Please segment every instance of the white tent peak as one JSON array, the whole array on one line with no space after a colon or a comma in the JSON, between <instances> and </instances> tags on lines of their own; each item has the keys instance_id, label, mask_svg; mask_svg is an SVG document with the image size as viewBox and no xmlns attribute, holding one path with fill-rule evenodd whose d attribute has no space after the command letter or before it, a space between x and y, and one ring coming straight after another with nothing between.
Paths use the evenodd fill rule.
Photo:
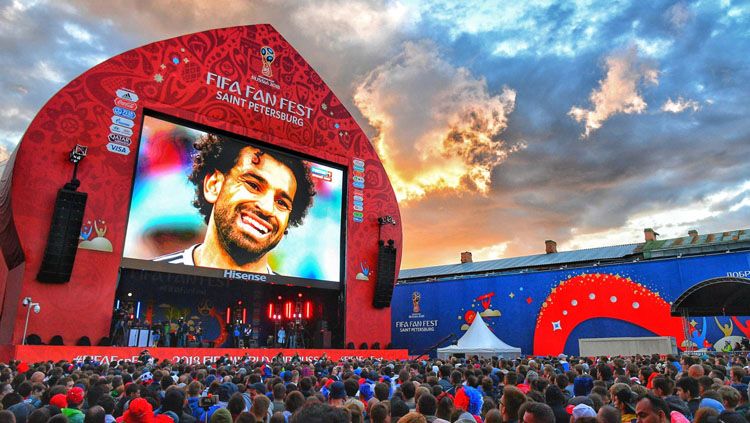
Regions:
<instances>
[{"instance_id":1,"label":"white tent peak","mask_svg":"<svg viewBox=\"0 0 750 423\"><path fill-rule=\"evenodd\" d=\"M457 341L456 345L438 349L438 356L445 356L457 353L464 353L468 355L514 356L518 356L521 352L520 348L510 346L498 338L487 326L480 314L477 313L466 333Z\"/></svg>"},{"instance_id":2,"label":"white tent peak","mask_svg":"<svg viewBox=\"0 0 750 423\"><path fill-rule=\"evenodd\" d=\"M482 318L480 313L477 313L472 323L466 332L457 342L457 346L461 348L496 348L505 349L512 348L497 337L489 328Z\"/></svg>"}]
</instances>

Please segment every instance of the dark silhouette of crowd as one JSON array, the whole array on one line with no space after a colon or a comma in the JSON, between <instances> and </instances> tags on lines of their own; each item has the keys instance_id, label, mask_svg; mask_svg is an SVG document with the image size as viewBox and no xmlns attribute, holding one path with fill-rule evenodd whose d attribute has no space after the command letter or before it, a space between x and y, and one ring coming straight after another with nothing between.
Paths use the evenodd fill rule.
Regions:
<instances>
[{"instance_id":1,"label":"dark silhouette of crowd","mask_svg":"<svg viewBox=\"0 0 750 423\"><path fill-rule=\"evenodd\" d=\"M154 360L146 349L136 362L126 361L99 363L92 360L31 363L16 361L0 365L0 423L254 423L381 422L542 423L747 423L749 418L748 387L748 357L724 355L642 356L606 358L539 357L520 359L467 359L391 361L373 359L332 361L325 356L313 362L280 355L261 363L246 358L232 362L228 356L202 364Z\"/></svg>"}]
</instances>

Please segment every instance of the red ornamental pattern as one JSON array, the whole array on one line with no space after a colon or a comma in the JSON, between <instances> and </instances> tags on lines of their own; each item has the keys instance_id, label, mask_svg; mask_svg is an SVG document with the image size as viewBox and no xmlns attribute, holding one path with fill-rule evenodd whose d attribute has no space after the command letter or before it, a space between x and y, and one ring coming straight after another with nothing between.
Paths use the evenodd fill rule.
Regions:
<instances>
[{"instance_id":1,"label":"red ornamental pattern","mask_svg":"<svg viewBox=\"0 0 750 423\"><path fill-rule=\"evenodd\" d=\"M392 215L399 224L382 229L383 238L394 240L399 251L398 270L402 241L399 210L393 190L377 154L362 130L321 78L270 24L212 30L157 42L123 53L96 66L72 81L52 98L33 120L20 145L13 174L12 199L13 216L25 254L26 262L19 299L29 295L45 304L39 317L31 320L28 331L46 339L60 333L68 343L85 334L95 341L107 334L124 240L140 128L145 110L162 113L260 141L347 167L351 176L352 159L357 158L366 162L366 188L364 192L364 222L355 224L351 218L351 177L346 182L349 193L346 203L345 242L346 342L390 343L390 309L372 309L374 278L368 283L354 279L364 261L373 269L377 262L378 216ZM85 215L106 218L108 227L107 237L114 247L111 255L85 249L78 252L71 282L63 285L43 285L35 280L46 243L56 192L70 178L72 167L66 157L75 143L89 146L88 157L81 163L78 176L82 191L90 193ZM228 93L209 73L238 83L240 87L254 86L256 91L304 107L304 116L295 124L219 98L218 92ZM107 148L116 91L123 87L138 95L130 154L115 154ZM259 51L264 46L271 46L275 53L272 78L261 79L262 61ZM20 343L24 320L17 312L12 342ZM72 313L84 304L86 313Z\"/></svg>"},{"instance_id":2,"label":"red ornamental pattern","mask_svg":"<svg viewBox=\"0 0 750 423\"><path fill-rule=\"evenodd\" d=\"M550 294L542 304L537 319L534 335L534 345L533 350L535 355L556 355L562 353L567 339L576 326L587 320L595 318L608 318L621 320L637 325L654 333L659 336L671 336L677 338L677 346L682 345L684 338L682 319L670 316L670 305L659 294L630 279L616 275L596 273L574 276L560 283Z\"/></svg>"}]
</instances>

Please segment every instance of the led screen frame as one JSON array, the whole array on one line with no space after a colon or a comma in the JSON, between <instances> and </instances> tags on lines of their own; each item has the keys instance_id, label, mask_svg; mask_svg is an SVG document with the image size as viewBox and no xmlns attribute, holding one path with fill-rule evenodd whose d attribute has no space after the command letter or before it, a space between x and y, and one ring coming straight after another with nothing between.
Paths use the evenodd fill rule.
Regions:
<instances>
[{"instance_id":1,"label":"led screen frame","mask_svg":"<svg viewBox=\"0 0 750 423\"><path fill-rule=\"evenodd\" d=\"M291 285L333 289L340 289L344 280L346 188L347 173L345 166L284 149L263 142L152 111L146 110L142 121L130 200L122 267L162 272L188 274L253 282ZM205 133L215 134L238 144L239 148L256 147L274 156L286 156L307 162L316 190L312 204L299 227L288 226L288 234L267 254L271 273L242 271L238 268L213 268L170 263L153 259L184 251L205 237L206 226L198 209L191 204L195 196L195 186L186 178L192 169L193 142Z\"/></svg>"}]
</instances>

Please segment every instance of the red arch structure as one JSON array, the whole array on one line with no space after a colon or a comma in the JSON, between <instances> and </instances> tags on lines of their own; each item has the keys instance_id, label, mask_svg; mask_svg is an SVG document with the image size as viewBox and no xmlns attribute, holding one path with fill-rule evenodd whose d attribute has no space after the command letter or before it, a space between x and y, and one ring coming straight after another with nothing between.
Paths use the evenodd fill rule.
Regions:
<instances>
[{"instance_id":1,"label":"red arch structure","mask_svg":"<svg viewBox=\"0 0 750 423\"><path fill-rule=\"evenodd\" d=\"M344 210L343 269L342 281L345 300L345 342L390 343L390 309L372 308L375 277L357 278L363 267L377 268L378 238L393 239L399 253L396 264L399 269L402 240L399 207L388 177L370 141L323 79L271 25L253 25L211 30L160 41L122 53L85 72L56 93L34 118L8 165L0 195L0 243L8 273L0 272L0 291L5 290L0 325L0 344L21 344L26 313L21 300L27 296L42 304L41 312L30 319L28 332L40 335L45 341L54 335L62 335L68 345L84 334L95 342L108 334L125 237L129 203L138 148L138 130L142 125L145 110L261 142L306 157L318 158L346 169ZM36 280L48 236L57 191L69 180L73 169L67 155L76 144L88 145L88 155L78 169L81 190L89 193L84 222L106 220L106 237L111 243L111 253L79 248L70 282L62 284L43 284ZM111 129L114 121L125 114L134 122L132 139L125 140ZM379 227L378 217L392 216L397 224ZM249 99L266 103L266 107L247 107ZM356 177L366 181L360 191L353 188ZM270 46L274 52L270 61L262 52Z\"/></svg>"},{"instance_id":2,"label":"red arch structure","mask_svg":"<svg viewBox=\"0 0 750 423\"><path fill-rule=\"evenodd\" d=\"M659 294L636 282L618 275L596 273L579 275L572 277L556 286L543 303L537 318L534 336L534 355L556 355L562 353L569 335L580 323L593 318L607 318L621 320L640 326L660 336L674 336L677 340L677 344L681 345L684 339L682 319L670 316L670 305Z\"/></svg>"}]
</instances>

